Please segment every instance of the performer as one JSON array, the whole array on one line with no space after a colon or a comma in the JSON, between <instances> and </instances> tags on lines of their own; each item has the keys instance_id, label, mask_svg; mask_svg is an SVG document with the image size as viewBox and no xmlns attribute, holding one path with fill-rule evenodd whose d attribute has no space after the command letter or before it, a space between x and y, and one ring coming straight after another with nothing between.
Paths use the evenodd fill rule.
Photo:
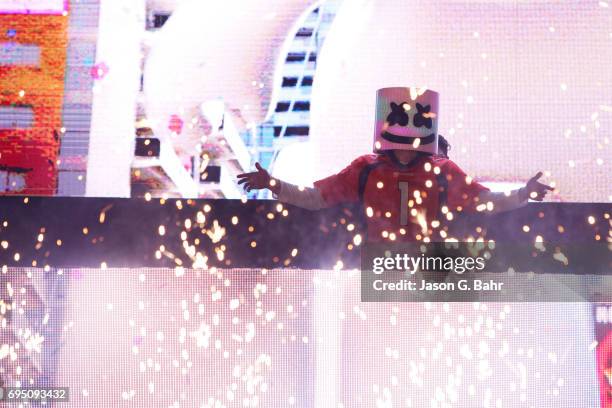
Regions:
<instances>
[{"instance_id":1,"label":"performer","mask_svg":"<svg viewBox=\"0 0 612 408\"><path fill-rule=\"evenodd\" d=\"M495 212L511 210L523 205L530 198L537 201L542 201L547 192L554 189L537 181L543 175L539 171L525 186L508 194L494 193L468 176L452 161L446 157L446 151L438 152L439 137L437 132L439 116L439 94L431 90L405 87L381 88L377 93L376 120L373 144L374 154L367 154L359 157L339 173L315 182L313 188L302 188L274 178L256 162L257 171L238 175L239 181L248 190L267 188L281 201L304 208L315 210L343 203L362 202L368 218L368 241L397 240L414 241L429 235L441 221L452 219L457 212L481 210Z\"/></svg>"}]
</instances>

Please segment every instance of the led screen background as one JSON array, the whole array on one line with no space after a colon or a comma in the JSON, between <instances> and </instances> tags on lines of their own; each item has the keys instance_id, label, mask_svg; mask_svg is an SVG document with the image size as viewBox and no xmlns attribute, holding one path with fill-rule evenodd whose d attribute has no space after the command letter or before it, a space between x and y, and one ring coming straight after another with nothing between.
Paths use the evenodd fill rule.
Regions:
<instances>
[{"instance_id":1,"label":"led screen background","mask_svg":"<svg viewBox=\"0 0 612 408\"><path fill-rule=\"evenodd\" d=\"M359 274L348 271L281 269L266 271L251 269L62 269L10 268L7 276L29 273L28 292L38 294L43 301L35 307L29 307L2 332L4 336L14 333L26 347L16 350L20 365L32 360L43 371L32 376L35 382L70 387L71 403L85 406L318 406L443 406L449 404L460 406L597 406L598 396L592 311L590 304L538 303L487 304L481 303L361 303L359 299ZM13 281L16 289L25 284Z\"/></svg>"},{"instance_id":2,"label":"led screen background","mask_svg":"<svg viewBox=\"0 0 612 408\"><path fill-rule=\"evenodd\" d=\"M375 89L386 86L411 85L431 87L441 93L440 132L452 142L451 158L470 174L500 190L516 186L541 169L558 188L552 201L609 202L610 147L612 71L608 69L612 51L612 10L606 1L441 1L266 1L261 3L179 0L94 1L69 3L67 15L21 15L4 7L0 22L3 31L0 88L4 94L0 114L0 165L4 176L3 193L10 194L129 197L150 194L154 196L238 198L244 193L235 185L235 176L260 161L280 178L306 184L342 168L358 155L371 151ZM151 137L162 141L158 158L133 156L138 138ZM207 165L220 167L220 179L199 181ZM57 57L50 66L46 58L53 53L66 55L65 67ZM45 143L41 147L28 144L34 134ZM52 24L59 32L38 29ZM252 197L268 198L265 192Z\"/></svg>"},{"instance_id":3,"label":"led screen background","mask_svg":"<svg viewBox=\"0 0 612 408\"><path fill-rule=\"evenodd\" d=\"M318 81L313 90L311 137L316 144L316 177L338 170L359 154L371 150L374 115L374 93L378 87L408 84L426 86L440 92L440 133L448 137L453 147L449 155L470 173L484 180L506 182L524 182L539 169L550 172L549 181L554 181L559 189L558 199L569 201L609 201L609 187L593 181L610 178L610 147L612 74L608 68L612 59L612 13L602 2L552 1L520 2L506 1L374 2L345 2L338 13L321 52Z\"/></svg>"}]
</instances>

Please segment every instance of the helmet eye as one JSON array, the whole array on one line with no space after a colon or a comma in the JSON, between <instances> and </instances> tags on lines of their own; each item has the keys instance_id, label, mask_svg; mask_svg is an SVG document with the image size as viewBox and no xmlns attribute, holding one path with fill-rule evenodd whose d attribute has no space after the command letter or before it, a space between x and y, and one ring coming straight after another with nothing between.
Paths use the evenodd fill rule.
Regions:
<instances>
[{"instance_id":1,"label":"helmet eye","mask_svg":"<svg viewBox=\"0 0 612 408\"><path fill-rule=\"evenodd\" d=\"M436 114L430 113L431 107L430 105L423 106L418 103L416 104L417 112L413 118L414 126L418 128L421 127L426 127L431 130L432 124L433 126L432 119Z\"/></svg>"},{"instance_id":2,"label":"helmet eye","mask_svg":"<svg viewBox=\"0 0 612 408\"><path fill-rule=\"evenodd\" d=\"M407 126L409 122L409 115L404 107L407 103L403 103L399 105L392 102L390 103L391 111L387 117L387 123L392 126L393 125Z\"/></svg>"}]
</instances>

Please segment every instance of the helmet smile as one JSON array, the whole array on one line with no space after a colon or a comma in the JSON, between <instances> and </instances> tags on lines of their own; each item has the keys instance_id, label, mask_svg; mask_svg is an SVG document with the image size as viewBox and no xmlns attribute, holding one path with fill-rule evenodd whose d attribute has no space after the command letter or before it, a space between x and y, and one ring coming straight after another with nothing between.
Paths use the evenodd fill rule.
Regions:
<instances>
[{"instance_id":1,"label":"helmet smile","mask_svg":"<svg viewBox=\"0 0 612 408\"><path fill-rule=\"evenodd\" d=\"M430 135L423 137L414 137L398 136L391 133L385 131L385 132L381 133L381 137L386 140L393 143L404 144L414 144L415 140L420 139L420 145L423 145L433 143L436 139L435 133L431 133Z\"/></svg>"}]
</instances>

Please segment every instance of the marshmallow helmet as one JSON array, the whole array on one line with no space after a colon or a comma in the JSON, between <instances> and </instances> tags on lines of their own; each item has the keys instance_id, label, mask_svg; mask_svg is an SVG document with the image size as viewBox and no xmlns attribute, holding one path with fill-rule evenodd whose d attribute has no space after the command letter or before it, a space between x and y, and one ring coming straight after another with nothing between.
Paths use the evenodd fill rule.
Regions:
<instances>
[{"instance_id":1,"label":"marshmallow helmet","mask_svg":"<svg viewBox=\"0 0 612 408\"><path fill-rule=\"evenodd\" d=\"M374 138L374 152L378 153L387 150L410 150L433 154L437 154L438 138L439 93L424 88L408 87L390 87L377 90L375 131Z\"/></svg>"}]
</instances>

